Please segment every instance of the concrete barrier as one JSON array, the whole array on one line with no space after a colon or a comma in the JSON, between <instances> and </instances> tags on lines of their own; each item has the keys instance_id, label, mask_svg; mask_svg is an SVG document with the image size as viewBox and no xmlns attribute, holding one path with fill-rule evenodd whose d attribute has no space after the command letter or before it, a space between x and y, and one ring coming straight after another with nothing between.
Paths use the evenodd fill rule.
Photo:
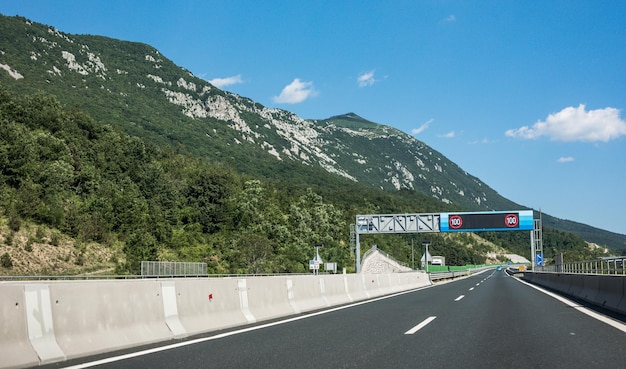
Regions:
<instances>
[{"instance_id":1,"label":"concrete barrier","mask_svg":"<svg viewBox=\"0 0 626 369\"><path fill-rule=\"evenodd\" d=\"M177 297L179 320L189 335L233 327L245 324L254 319L251 315L248 320L242 309L237 279L197 279L176 279L175 284Z\"/></svg>"},{"instance_id":2,"label":"concrete barrier","mask_svg":"<svg viewBox=\"0 0 626 369\"><path fill-rule=\"evenodd\" d=\"M319 276L320 282L320 286L322 294L325 298L325 302L330 306L336 306L348 303L350 303L352 300L346 288L345 280L343 275L323 275Z\"/></svg>"},{"instance_id":3,"label":"concrete barrier","mask_svg":"<svg viewBox=\"0 0 626 369\"><path fill-rule=\"evenodd\" d=\"M290 293L289 301L295 313L299 313L309 311L325 308L329 306L329 304L322 293L318 276L289 276L287 278L286 285Z\"/></svg>"},{"instance_id":4,"label":"concrete barrier","mask_svg":"<svg viewBox=\"0 0 626 369\"><path fill-rule=\"evenodd\" d=\"M587 275L583 280L583 288L577 296L583 300L593 303L597 302L596 297L599 291L600 276L596 275Z\"/></svg>"},{"instance_id":5,"label":"concrete barrier","mask_svg":"<svg viewBox=\"0 0 626 369\"><path fill-rule=\"evenodd\" d=\"M171 339L174 335L167 325L165 318L161 285L157 280L125 280L121 281L94 281L50 282L49 286L55 335L59 345L68 358L88 355Z\"/></svg>"},{"instance_id":6,"label":"concrete barrier","mask_svg":"<svg viewBox=\"0 0 626 369\"><path fill-rule=\"evenodd\" d=\"M350 274L344 276L344 283L346 287L347 292L350 297L352 301L360 301L369 298L369 295L365 287L364 279L364 275L360 274Z\"/></svg>"},{"instance_id":7,"label":"concrete barrier","mask_svg":"<svg viewBox=\"0 0 626 369\"><path fill-rule=\"evenodd\" d=\"M255 278L249 278L245 279L250 311L257 321L266 320L285 316L296 313L292 307L289 300L287 286L286 277L278 276L277 277Z\"/></svg>"},{"instance_id":8,"label":"concrete barrier","mask_svg":"<svg viewBox=\"0 0 626 369\"><path fill-rule=\"evenodd\" d=\"M361 274L364 288L368 297L369 298L373 298L381 296L383 294L381 289L380 278L380 274Z\"/></svg>"},{"instance_id":9,"label":"concrete barrier","mask_svg":"<svg viewBox=\"0 0 626 369\"><path fill-rule=\"evenodd\" d=\"M621 276L606 276L599 279L599 287L598 292L595 298L595 303L598 305L614 311L619 311L620 304L624 297L625 283L626 278Z\"/></svg>"},{"instance_id":10,"label":"concrete barrier","mask_svg":"<svg viewBox=\"0 0 626 369\"><path fill-rule=\"evenodd\" d=\"M559 273L525 272L523 279L531 283L546 287L608 309L626 315L626 276L606 275L594 275Z\"/></svg>"},{"instance_id":11,"label":"concrete barrier","mask_svg":"<svg viewBox=\"0 0 626 369\"><path fill-rule=\"evenodd\" d=\"M623 289L622 296L623 296L615 309L615 311L620 312L624 314L626 314L626 280L623 280Z\"/></svg>"},{"instance_id":12,"label":"concrete barrier","mask_svg":"<svg viewBox=\"0 0 626 369\"><path fill-rule=\"evenodd\" d=\"M422 272L411 273L290 276L210 279L206 278L86 281L53 281L45 283L26 283L0 284L0 334L0 368L27 367L193 335L343 304L425 286L431 284L427 274Z\"/></svg>"},{"instance_id":13,"label":"concrete barrier","mask_svg":"<svg viewBox=\"0 0 626 369\"><path fill-rule=\"evenodd\" d=\"M14 368L32 366L37 366L40 362L39 357L30 342L26 321L27 321L27 314L24 296L24 286L15 284L0 284L0 319L0 357L1 367L6 368Z\"/></svg>"},{"instance_id":14,"label":"concrete barrier","mask_svg":"<svg viewBox=\"0 0 626 369\"><path fill-rule=\"evenodd\" d=\"M47 284L26 284L24 287L24 297L26 309L26 325L28 330L29 340L32 346L36 352L42 364L55 362L65 360L66 356L59 346L56 340L54 326L55 324L52 310L51 299L51 293Z\"/></svg>"},{"instance_id":15,"label":"concrete barrier","mask_svg":"<svg viewBox=\"0 0 626 369\"><path fill-rule=\"evenodd\" d=\"M573 296L579 296L584 287L584 283L583 278L584 280L585 275L573 274L563 274L563 278L567 279L569 282L567 290L562 291Z\"/></svg>"},{"instance_id":16,"label":"concrete barrier","mask_svg":"<svg viewBox=\"0 0 626 369\"><path fill-rule=\"evenodd\" d=\"M166 324L174 336L174 338L183 338L187 336L187 331L183 326L179 318L176 287L174 281L161 281L161 293L163 300L163 305L165 320Z\"/></svg>"}]
</instances>

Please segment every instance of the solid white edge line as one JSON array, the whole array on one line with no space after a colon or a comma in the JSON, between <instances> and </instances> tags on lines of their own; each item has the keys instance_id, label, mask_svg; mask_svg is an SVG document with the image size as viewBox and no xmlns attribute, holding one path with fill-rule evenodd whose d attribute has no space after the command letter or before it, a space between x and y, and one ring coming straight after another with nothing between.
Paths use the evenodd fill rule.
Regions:
<instances>
[{"instance_id":1,"label":"solid white edge line","mask_svg":"<svg viewBox=\"0 0 626 369\"><path fill-rule=\"evenodd\" d=\"M430 316L420 323L414 327L404 333L406 335L411 335L415 333L427 325L435 319L436 319L436 316Z\"/></svg>"},{"instance_id":2,"label":"solid white edge line","mask_svg":"<svg viewBox=\"0 0 626 369\"><path fill-rule=\"evenodd\" d=\"M561 302L593 318L611 326L625 333L626 333L626 324L622 323L611 318L596 312L564 297L547 290L535 285L522 280L513 276L509 275L509 277L513 278L519 282L527 285L547 295L552 297Z\"/></svg>"},{"instance_id":3,"label":"solid white edge line","mask_svg":"<svg viewBox=\"0 0 626 369\"><path fill-rule=\"evenodd\" d=\"M226 337L274 326L308 318L365 304L378 301L429 288L436 286L434 283L430 285L376 298L358 302L312 313L256 326L244 328L219 334L213 336L200 338L145 350L139 351L117 356L102 359L66 367L62 367L62 369L82 369L128 359L186 346L219 339Z\"/></svg>"}]
</instances>

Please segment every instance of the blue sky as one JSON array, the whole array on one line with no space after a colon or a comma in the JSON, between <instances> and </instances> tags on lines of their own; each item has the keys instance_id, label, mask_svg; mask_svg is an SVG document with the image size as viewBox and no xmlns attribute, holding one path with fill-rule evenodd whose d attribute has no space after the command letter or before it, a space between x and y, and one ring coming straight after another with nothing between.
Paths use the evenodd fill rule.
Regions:
<instances>
[{"instance_id":1,"label":"blue sky","mask_svg":"<svg viewBox=\"0 0 626 369\"><path fill-rule=\"evenodd\" d=\"M519 1L394 0L378 1L205 1L138 1L116 0L52 1L0 0L0 14L22 16L72 34L94 34L150 44L175 63L226 90L248 97L266 106L287 109L304 118L320 118L351 112L375 122L391 125L425 142L509 199L560 218L573 220L626 235L626 2L617 0Z\"/></svg>"}]
</instances>

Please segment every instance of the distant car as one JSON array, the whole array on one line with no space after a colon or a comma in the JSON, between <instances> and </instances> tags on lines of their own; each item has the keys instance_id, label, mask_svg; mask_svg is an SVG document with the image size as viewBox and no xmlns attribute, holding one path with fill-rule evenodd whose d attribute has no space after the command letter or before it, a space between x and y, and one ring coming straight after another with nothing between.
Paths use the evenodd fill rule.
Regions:
<instances>
[{"instance_id":1,"label":"distant car","mask_svg":"<svg viewBox=\"0 0 626 369\"><path fill-rule=\"evenodd\" d=\"M497 268L497 271L501 271L502 269L501 265L500 267L499 265Z\"/></svg>"}]
</instances>

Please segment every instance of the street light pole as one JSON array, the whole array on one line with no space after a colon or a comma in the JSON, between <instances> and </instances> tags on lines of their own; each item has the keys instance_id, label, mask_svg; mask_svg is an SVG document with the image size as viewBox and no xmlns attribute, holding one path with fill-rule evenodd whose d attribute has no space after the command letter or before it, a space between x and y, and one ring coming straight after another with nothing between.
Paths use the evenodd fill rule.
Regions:
<instances>
[{"instance_id":1,"label":"street light pole","mask_svg":"<svg viewBox=\"0 0 626 369\"><path fill-rule=\"evenodd\" d=\"M425 252L424 256L425 262L425 268L427 274L428 272L428 255L429 257L428 251L428 247L430 243L430 241L426 240L425 239L422 243L425 248Z\"/></svg>"},{"instance_id":2,"label":"street light pole","mask_svg":"<svg viewBox=\"0 0 626 369\"><path fill-rule=\"evenodd\" d=\"M414 242L413 238L411 243L412 251L412 269L415 270L414 253L414 244L413 240Z\"/></svg>"}]
</instances>

